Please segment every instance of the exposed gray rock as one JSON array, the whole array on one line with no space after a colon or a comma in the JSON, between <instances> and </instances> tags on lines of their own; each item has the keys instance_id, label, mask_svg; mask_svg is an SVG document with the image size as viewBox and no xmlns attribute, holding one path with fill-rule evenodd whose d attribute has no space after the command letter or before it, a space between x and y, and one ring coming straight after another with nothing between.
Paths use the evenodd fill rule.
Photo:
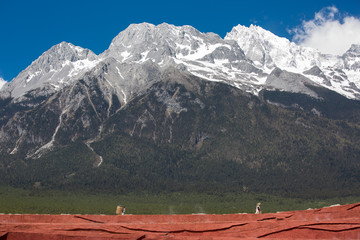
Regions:
<instances>
[{"instance_id":1,"label":"exposed gray rock","mask_svg":"<svg viewBox=\"0 0 360 240\"><path fill-rule=\"evenodd\" d=\"M329 80L318 66L316 66L312 67L312 68L308 70L303 72L303 73L307 75L311 75L319 77L323 79L323 84L325 84L327 86L331 86L331 82Z\"/></svg>"},{"instance_id":2,"label":"exposed gray rock","mask_svg":"<svg viewBox=\"0 0 360 240\"><path fill-rule=\"evenodd\" d=\"M291 92L299 93L303 93L311 96L317 98L318 96L313 90L309 89L306 85L313 85L313 83L307 78L300 74L291 73L286 71L284 71L278 68L275 68L267 78L266 81L266 85L275 89L280 90Z\"/></svg>"}]
</instances>

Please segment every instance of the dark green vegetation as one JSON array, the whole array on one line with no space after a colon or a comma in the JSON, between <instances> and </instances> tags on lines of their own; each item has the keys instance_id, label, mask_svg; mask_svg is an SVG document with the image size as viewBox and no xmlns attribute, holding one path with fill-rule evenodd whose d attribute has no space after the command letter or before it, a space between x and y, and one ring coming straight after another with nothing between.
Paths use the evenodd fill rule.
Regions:
<instances>
[{"instance_id":1,"label":"dark green vegetation","mask_svg":"<svg viewBox=\"0 0 360 240\"><path fill-rule=\"evenodd\" d=\"M126 207L126 214L180 214L203 213L211 214L250 213L254 213L256 203L261 201L263 213L294 210L304 210L310 208L319 208L336 204L348 204L355 203L360 201L360 197L333 198L331 199L312 199L286 198L264 194L244 194L228 193L223 195L211 194L189 193L180 192L156 194L150 193L140 193L118 194L90 193L47 190L26 190L0 186L0 213L27 214L104 214L111 215L115 214L116 206L121 204Z\"/></svg>"},{"instance_id":2,"label":"dark green vegetation","mask_svg":"<svg viewBox=\"0 0 360 240\"><path fill-rule=\"evenodd\" d=\"M18 115L19 126L8 125L9 132L16 132L20 127L32 133L32 137L22 141L21 149L15 154L9 154L16 144L16 139L4 147L0 157L0 182L5 185L35 189L80 190L116 194L138 194L142 192L169 194L180 191L184 197L195 193L222 196L227 194L258 193L289 197L311 198L315 197L360 196L360 102L349 100L335 93L315 88L321 99L315 99L301 94L278 92L262 92L258 98L233 87L219 83L204 81L188 75L169 71L162 80L154 83L145 91L132 99L125 107L117 110L111 109L96 86L88 86L82 81L71 91L94 92L91 103L83 102L75 112L62 115L62 123L57 133L54 147L51 152L30 156L26 154L43 145L37 139L45 139L45 143L50 141L59 120L60 109L56 95L47 101ZM15 122L16 117L4 116L3 121L10 119ZM104 160L97 168L100 155ZM43 119L42 123L34 122L37 118ZM85 144L91 138L90 148ZM101 125L101 134L96 135ZM90 101L90 95L83 100Z\"/></svg>"}]
</instances>

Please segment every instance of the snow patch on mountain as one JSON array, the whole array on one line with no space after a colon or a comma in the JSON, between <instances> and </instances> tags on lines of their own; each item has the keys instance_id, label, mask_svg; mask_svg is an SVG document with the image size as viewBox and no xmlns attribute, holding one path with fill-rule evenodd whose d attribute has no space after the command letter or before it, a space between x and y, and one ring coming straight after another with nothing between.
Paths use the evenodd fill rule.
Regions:
<instances>
[{"instance_id":1,"label":"snow patch on mountain","mask_svg":"<svg viewBox=\"0 0 360 240\"><path fill-rule=\"evenodd\" d=\"M0 76L0 91L1 89L7 82L8 81L6 81L2 78Z\"/></svg>"}]
</instances>

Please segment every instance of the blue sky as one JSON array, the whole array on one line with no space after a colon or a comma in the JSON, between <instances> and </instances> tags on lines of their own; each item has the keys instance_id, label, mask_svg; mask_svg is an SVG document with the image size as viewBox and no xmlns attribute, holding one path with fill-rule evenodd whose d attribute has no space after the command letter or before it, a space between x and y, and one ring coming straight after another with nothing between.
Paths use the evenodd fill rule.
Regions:
<instances>
[{"instance_id":1,"label":"blue sky","mask_svg":"<svg viewBox=\"0 0 360 240\"><path fill-rule=\"evenodd\" d=\"M319 42L308 37L310 29L304 27L316 22L315 14L335 6L336 17L328 13L326 21L337 21L340 25L344 23L346 18L355 20L355 26L360 18L360 0L314 0L290 1L286 0L243 1L237 0L205 1L201 0L165 1L130 1L101 0L97 1L89 0L64 0L60 1L26 0L0 0L0 76L8 81L15 77L50 47L63 41L69 42L75 45L90 49L98 54L107 49L112 39L120 32L132 23L150 22L156 25L165 22L179 26L184 25L190 25L202 32L214 32L223 37L235 26L239 24L247 26L251 24L258 25L280 36L310 44L312 40Z\"/></svg>"}]
</instances>

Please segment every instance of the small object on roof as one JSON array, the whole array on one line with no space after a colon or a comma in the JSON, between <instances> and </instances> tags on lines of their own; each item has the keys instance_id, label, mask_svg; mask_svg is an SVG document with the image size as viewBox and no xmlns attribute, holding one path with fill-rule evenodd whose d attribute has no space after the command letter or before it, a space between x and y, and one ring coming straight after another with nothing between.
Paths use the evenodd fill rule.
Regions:
<instances>
[{"instance_id":1,"label":"small object on roof","mask_svg":"<svg viewBox=\"0 0 360 240\"><path fill-rule=\"evenodd\" d=\"M116 215L124 215L125 213L126 208L124 206L118 205L116 211Z\"/></svg>"},{"instance_id":2,"label":"small object on roof","mask_svg":"<svg viewBox=\"0 0 360 240\"><path fill-rule=\"evenodd\" d=\"M261 207L260 209L261 203L257 203L256 208L255 214L261 214Z\"/></svg>"}]
</instances>

